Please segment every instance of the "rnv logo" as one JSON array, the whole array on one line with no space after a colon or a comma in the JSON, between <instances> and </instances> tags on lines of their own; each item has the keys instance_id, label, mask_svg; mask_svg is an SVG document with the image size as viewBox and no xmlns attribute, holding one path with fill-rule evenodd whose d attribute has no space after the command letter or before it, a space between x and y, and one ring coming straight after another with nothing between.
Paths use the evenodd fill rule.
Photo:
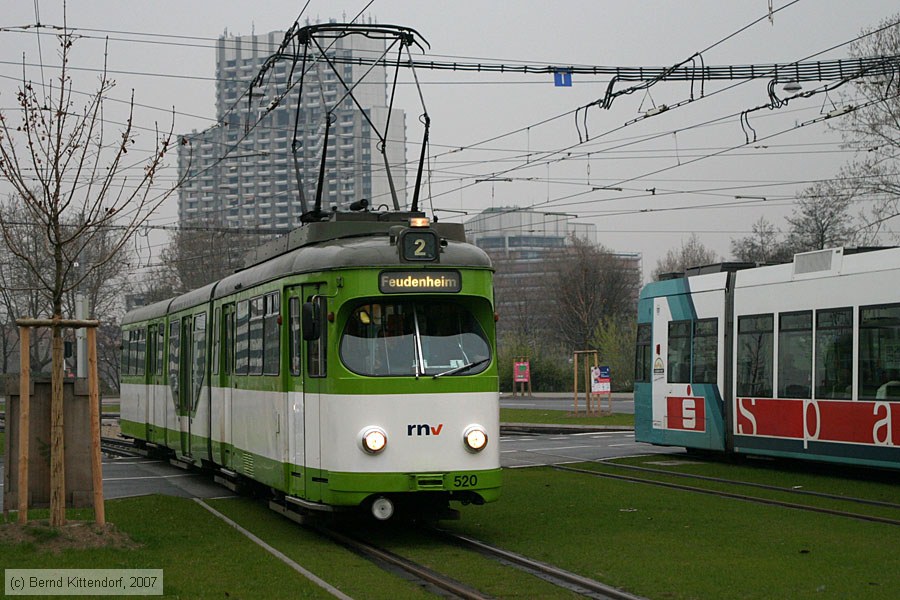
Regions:
<instances>
[{"instance_id":1,"label":"rnv logo","mask_svg":"<svg viewBox=\"0 0 900 600\"><path fill-rule=\"evenodd\" d=\"M419 436L440 435L443 426L442 422L435 427L428 424L407 424L407 433L409 437L414 435Z\"/></svg>"}]
</instances>

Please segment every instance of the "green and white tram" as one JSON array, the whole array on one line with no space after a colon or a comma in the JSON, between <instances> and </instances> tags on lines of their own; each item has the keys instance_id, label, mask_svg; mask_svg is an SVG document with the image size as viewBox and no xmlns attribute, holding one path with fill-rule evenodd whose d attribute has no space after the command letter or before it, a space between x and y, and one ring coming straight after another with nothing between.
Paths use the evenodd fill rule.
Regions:
<instances>
[{"instance_id":1,"label":"green and white tram","mask_svg":"<svg viewBox=\"0 0 900 600\"><path fill-rule=\"evenodd\" d=\"M491 263L483 251L466 242L462 224L429 223L422 213L333 213L328 220L310 223L260 250L247 268L193 292L129 312L123 320L121 432L143 445L166 450L183 462L217 469L232 478L259 481L289 506L302 511L362 506L381 519L409 507L443 515L450 501L479 504L499 499L501 485L499 458L499 405Z\"/></svg>"}]
</instances>

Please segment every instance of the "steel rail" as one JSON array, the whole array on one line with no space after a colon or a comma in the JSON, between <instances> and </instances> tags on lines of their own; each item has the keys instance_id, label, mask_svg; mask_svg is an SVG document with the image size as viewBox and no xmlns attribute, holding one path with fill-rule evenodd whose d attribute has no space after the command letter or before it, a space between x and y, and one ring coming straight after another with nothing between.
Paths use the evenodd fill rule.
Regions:
<instances>
[{"instance_id":1,"label":"steel rail","mask_svg":"<svg viewBox=\"0 0 900 600\"><path fill-rule=\"evenodd\" d=\"M900 510L900 504L889 502L834 494L810 490L790 488L754 482L736 480L688 473L669 471L665 470L611 462L606 460L597 460L590 463L622 469L665 475L733 485L750 487L778 492L816 497L821 498Z\"/></svg>"},{"instance_id":2,"label":"steel rail","mask_svg":"<svg viewBox=\"0 0 900 600\"><path fill-rule=\"evenodd\" d=\"M352 537L338 532L333 529L318 526L306 525L316 532L377 563L382 563L401 570L416 579L433 586L457 598L468 600L487 600L489 596L458 581L413 561L389 551L382 549Z\"/></svg>"},{"instance_id":3,"label":"steel rail","mask_svg":"<svg viewBox=\"0 0 900 600\"><path fill-rule=\"evenodd\" d=\"M549 465L549 467L558 470L584 474L598 477L651 485L721 497L740 500L764 505L775 506L831 515L871 522L900 526L900 520L832 509L770 499L747 495L661 481L652 479L619 475L560 465Z\"/></svg>"},{"instance_id":4,"label":"steel rail","mask_svg":"<svg viewBox=\"0 0 900 600\"><path fill-rule=\"evenodd\" d=\"M479 540L460 534L441 529L434 529L436 533L449 538L456 543L499 561L504 562L537 576L556 585L586 596L607 600L643 600L643 597L632 594L625 591L552 565L500 548Z\"/></svg>"}]
</instances>

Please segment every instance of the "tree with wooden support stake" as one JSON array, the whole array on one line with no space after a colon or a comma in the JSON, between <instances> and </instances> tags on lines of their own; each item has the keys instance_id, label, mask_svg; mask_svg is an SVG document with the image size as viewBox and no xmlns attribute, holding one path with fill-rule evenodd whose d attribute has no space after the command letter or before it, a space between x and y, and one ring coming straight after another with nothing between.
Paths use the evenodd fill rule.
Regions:
<instances>
[{"instance_id":1,"label":"tree with wooden support stake","mask_svg":"<svg viewBox=\"0 0 900 600\"><path fill-rule=\"evenodd\" d=\"M63 22L63 26L52 28L59 44L58 65L50 65L58 76L35 82L30 79L23 56L22 77L15 100L8 99L2 104L16 108L0 110L0 178L11 186L13 194L0 208L0 234L6 255L30 275L19 291L39 293L45 303L39 314L17 315L23 331L38 324L51 327L52 369L54 384L52 388L53 428L61 433L65 424L56 410L62 406L63 328L74 324L64 318L64 299L115 257L126 243L179 184L161 190L154 184L170 146L174 117L167 133L158 130L140 141L132 121L134 101L108 105L108 96L115 84L102 68L98 86L81 107L77 105L69 61L75 36ZM65 522L65 500L59 493L51 493L51 527ZM149 158L132 167L125 154L136 148ZM57 434L51 446L51 462L58 460L62 443ZM27 369L23 369L21 390L27 395L30 383L26 378ZM107 119L123 123L111 132ZM56 480L51 484L52 490L65 490ZM94 337L97 328L94 321L87 334ZM22 354L29 354L25 344L21 345ZM42 79L44 70L34 70ZM20 333L28 343L29 333ZM95 375L90 385L98 386Z\"/></svg>"},{"instance_id":2,"label":"tree with wooden support stake","mask_svg":"<svg viewBox=\"0 0 900 600\"><path fill-rule=\"evenodd\" d=\"M20 370L18 437L18 462L17 491L18 523L27 523L29 481L30 381L29 341L31 328L37 327L66 328L87 328L87 350L90 427L90 453L94 512L96 524L105 525L105 510L103 501L102 472L100 445L100 415L99 382L97 367L96 334L99 321L52 319L17 319L20 330L21 355ZM60 368L52 372L50 423L50 482L51 526L65 525L66 488L65 473L63 393L63 374Z\"/></svg>"}]
</instances>

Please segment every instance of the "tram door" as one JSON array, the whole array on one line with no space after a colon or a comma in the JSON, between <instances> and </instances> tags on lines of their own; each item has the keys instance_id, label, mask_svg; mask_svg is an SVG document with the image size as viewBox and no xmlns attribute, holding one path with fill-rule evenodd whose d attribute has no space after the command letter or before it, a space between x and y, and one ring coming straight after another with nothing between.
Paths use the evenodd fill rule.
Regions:
<instances>
[{"instance_id":1,"label":"tram door","mask_svg":"<svg viewBox=\"0 0 900 600\"><path fill-rule=\"evenodd\" d=\"M191 443L191 398L193 390L193 362L192 358L193 340L192 316L184 316L181 321L180 378L180 393L176 402L180 433L180 454L184 456L191 456Z\"/></svg>"},{"instance_id":2,"label":"tram door","mask_svg":"<svg viewBox=\"0 0 900 600\"><path fill-rule=\"evenodd\" d=\"M146 355L147 373L146 371L147 395L143 417L146 424L146 439L152 442L158 443L156 430L161 423L163 432L165 424L165 397L164 390L160 387L163 383L162 372L163 374L162 364L164 337L164 324L150 324L147 332ZM157 415L160 411L162 415L162 419Z\"/></svg>"},{"instance_id":3,"label":"tram door","mask_svg":"<svg viewBox=\"0 0 900 600\"><path fill-rule=\"evenodd\" d=\"M301 328L301 310L303 299L301 286L286 289L288 338L287 350L285 354L287 358L288 383L288 459L291 465L290 493L300 496L306 496L306 456L305 447L306 441L302 351L303 343Z\"/></svg>"},{"instance_id":4,"label":"tram door","mask_svg":"<svg viewBox=\"0 0 900 600\"><path fill-rule=\"evenodd\" d=\"M320 405L320 385L325 373L325 361L324 308L326 299L320 295L325 284L308 284L287 290L289 322L290 413L291 417L289 452L293 466L303 466L303 472L292 474L292 489L313 501L321 499ZM311 320L310 315L319 315Z\"/></svg>"},{"instance_id":5,"label":"tram door","mask_svg":"<svg viewBox=\"0 0 900 600\"><path fill-rule=\"evenodd\" d=\"M220 354L217 358L221 375L220 383L217 390L220 394L221 405L211 410L212 420L210 430L211 438L218 432L220 454L213 459L218 463L232 468L231 448L232 444L232 428L231 415L234 380L235 305L231 303L222 306L222 317L221 330L217 328L217 334L222 336Z\"/></svg>"}]
</instances>

